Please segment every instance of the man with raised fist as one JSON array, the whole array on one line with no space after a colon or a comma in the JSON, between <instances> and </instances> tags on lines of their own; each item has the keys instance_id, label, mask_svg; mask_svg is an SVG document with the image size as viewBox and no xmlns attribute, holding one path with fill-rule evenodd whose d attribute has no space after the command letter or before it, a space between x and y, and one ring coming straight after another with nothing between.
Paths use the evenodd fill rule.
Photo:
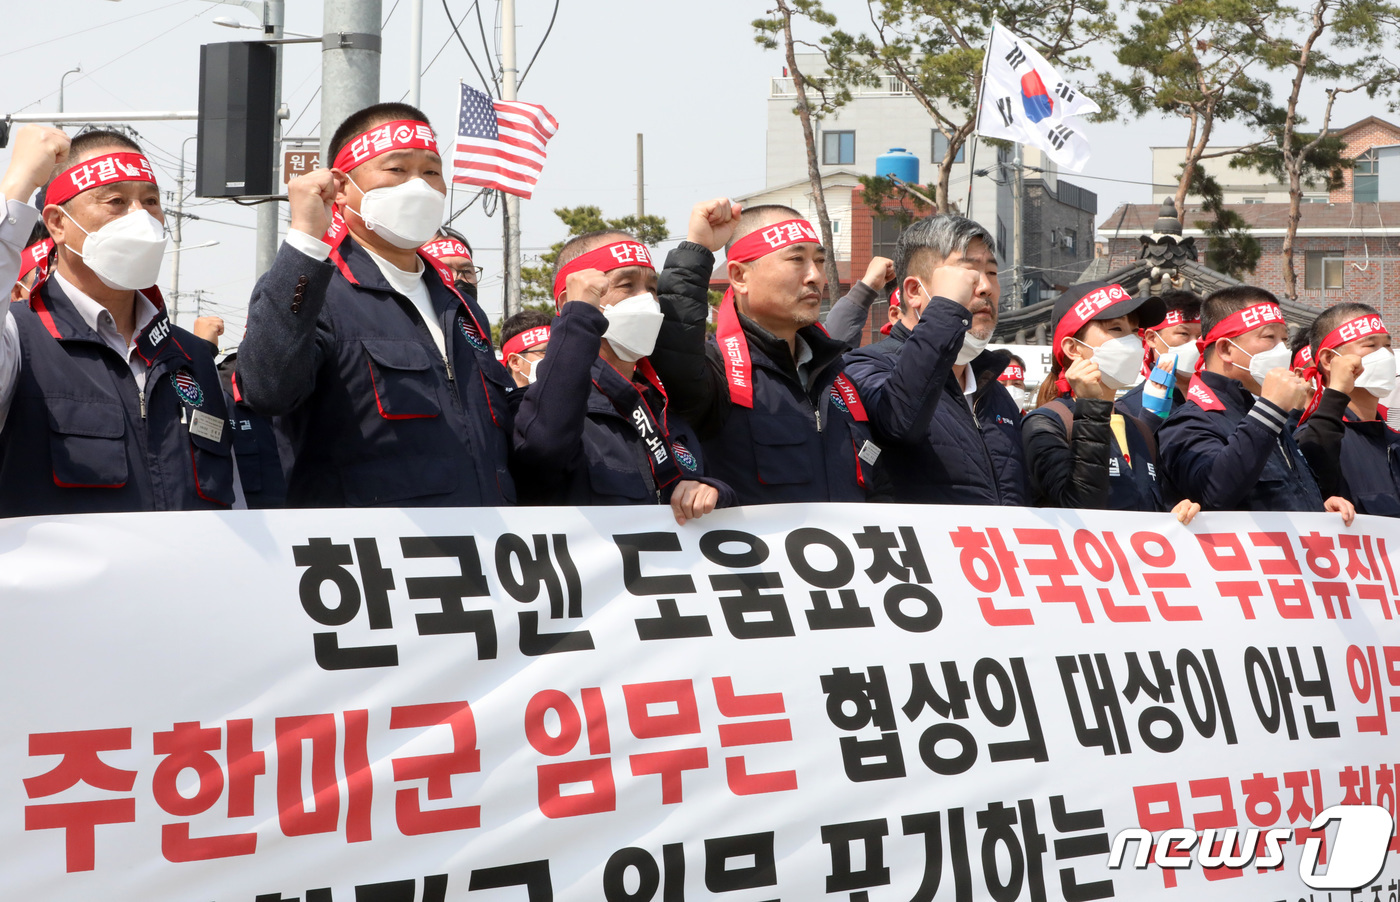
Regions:
<instances>
[{"instance_id":1,"label":"man with raised fist","mask_svg":"<svg viewBox=\"0 0 1400 902\"><path fill-rule=\"evenodd\" d=\"M475 299L454 287L454 272L422 248L441 228L446 186L433 130L420 110L387 102L356 112L337 128L329 148L333 166L295 179L289 186L291 226L273 266L254 289L237 374L244 399L260 414L280 416L295 455L288 481L288 507L393 506L491 506L515 503L514 485L506 465L512 424L505 393L513 385L491 347L488 321Z\"/></svg>"},{"instance_id":2,"label":"man with raised fist","mask_svg":"<svg viewBox=\"0 0 1400 902\"><path fill-rule=\"evenodd\" d=\"M846 343L829 337L819 325L826 250L811 225L791 208L769 204L746 210L724 198L698 204L691 213L686 240L669 254L658 285L664 319L652 360L677 412L697 429L713 474L734 488L741 504L816 501L865 501L880 449L871 441L864 404L842 368ZM717 335L707 342L708 283L717 250L725 247L730 288L719 311Z\"/></svg>"}]
</instances>

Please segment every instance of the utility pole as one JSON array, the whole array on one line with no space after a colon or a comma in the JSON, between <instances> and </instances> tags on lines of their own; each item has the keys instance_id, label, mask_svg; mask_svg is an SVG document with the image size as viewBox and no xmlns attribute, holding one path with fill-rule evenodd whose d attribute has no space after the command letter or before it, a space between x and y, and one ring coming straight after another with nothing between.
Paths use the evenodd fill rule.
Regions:
<instances>
[{"instance_id":1,"label":"utility pole","mask_svg":"<svg viewBox=\"0 0 1400 902\"><path fill-rule=\"evenodd\" d=\"M637 216L639 220L645 215L644 210L644 165L643 142L643 134L638 133L636 137L637 175Z\"/></svg>"},{"instance_id":2,"label":"utility pole","mask_svg":"<svg viewBox=\"0 0 1400 902\"><path fill-rule=\"evenodd\" d=\"M180 163L175 194L176 209L174 216L174 242L175 246L172 256L171 290L172 306L171 321L178 325L180 298L179 286L182 244L182 228L185 215L183 210L185 195L186 174L185 159L185 150L189 140L195 140L194 136L186 138L181 145Z\"/></svg>"},{"instance_id":3,"label":"utility pole","mask_svg":"<svg viewBox=\"0 0 1400 902\"><path fill-rule=\"evenodd\" d=\"M1013 201L1014 236L1013 253L1013 272L1014 280L1013 309L1019 309L1024 306L1024 261L1023 238L1024 233L1023 214L1024 179L1023 152L1022 146L1019 142L1014 144L1013 179L1014 190Z\"/></svg>"},{"instance_id":4,"label":"utility pole","mask_svg":"<svg viewBox=\"0 0 1400 902\"><path fill-rule=\"evenodd\" d=\"M503 318L522 310L521 286L520 208L518 196L504 193L504 255L505 295L503 303ZM514 0L502 0L502 96L505 101L517 101L516 13Z\"/></svg>"},{"instance_id":5,"label":"utility pole","mask_svg":"<svg viewBox=\"0 0 1400 902\"><path fill-rule=\"evenodd\" d=\"M409 83L408 104L415 107L421 107L422 38L423 16L423 0L412 0L410 16Z\"/></svg>"},{"instance_id":6,"label":"utility pole","mask_svg":"<svg viewBox=\"0 0 1400 902\"><path fill-rule=\"evenodd\" d=\"M279 202L269 202L258 205L256 223L255 280L270 269L277 253L279 233ZM273 123L273 193L280 193L282 148L281 142L282 124L282 100L281 95L283 64L283 47L279 44L274 46L276 62L273 89L274 118ZM275 40L283 39L284 0L263 0L263 29L265 37Z\"/></svg>"},{"instance_id":7,"label":"utility pole","mask_svg":"<svg viewBox=\"0 0 1400 902\"><path fill-rule=\"evenodd\" d=\"M350 114L379 101L382 0L323 0L323 47L320 155L323 167L330 167L329 144L335 130Z\"/></svg>"},{"instance_id":8,"label":"utility pole","mask_svg":"<svg viewBox=\"0 0 1400 902\"><path fill-rule=\"evenodd\" d=\"M58 113L64 113L64 95L66 78L72 74L81 73L82 69L80 64L64 73L60 81L60 86L58 100Z\"/></svg>"}]
</instances>

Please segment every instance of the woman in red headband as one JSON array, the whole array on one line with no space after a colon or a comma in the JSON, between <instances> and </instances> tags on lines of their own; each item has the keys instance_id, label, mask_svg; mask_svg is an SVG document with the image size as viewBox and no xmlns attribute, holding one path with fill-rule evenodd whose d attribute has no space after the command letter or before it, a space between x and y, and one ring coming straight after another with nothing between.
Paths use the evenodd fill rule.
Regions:
<instances>
[{"instance_id":1,"label":"woman in red headband","mask_svg":"<svg viewBox=\"0 0 1400 902\"><path fill-rule=\"evenodd\" d=\"M1341 303L1327 310L1315 320L1308 335L1318 383L1324 386L1306 412L1295 437L1312 467L1324 494L1343 496L1353 503L1358 513L1400 517L1400 434L1387 427L1381 401L1396 389L1396 361L1391 338L1375 308L1363 304Z\"/></svg>"},{"instance_id":2,"label":"woman in red headband","mask_svg":"<svg viewBox=\"0 0 1400 902\"><path fill-rule=\"evenodd\" d=\"M1052 314L1055 327L1052 349L1054 367L1038 393L1042 406L1028 414L1022 425L1024 451L1039 504L1056 507L1151 511L1166 510L1156 470L1156 446L1149 428L1138 418L1114 409L1115 392L1131 386L1141 366L1143 347L1136 331L1140 318L1156 323L1164 317L1164 305L1158 297L1136 298L1115 283L1093 282L1076 285L1055 301ZM1200 507L1185 500L1172 511L1182 523L1189 523Z\"/></svg>"}]
</instances>

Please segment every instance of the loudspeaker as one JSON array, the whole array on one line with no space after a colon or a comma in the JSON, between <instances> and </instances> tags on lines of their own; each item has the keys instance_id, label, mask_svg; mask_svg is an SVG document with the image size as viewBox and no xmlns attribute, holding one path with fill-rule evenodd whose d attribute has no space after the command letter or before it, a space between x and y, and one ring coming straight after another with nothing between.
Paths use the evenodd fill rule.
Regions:
<instances>
[{"instance_id":1,"label":"loudspeaker","mask_svg":"<svg viewBox=\"0 0 1400 902\"><path fill-rule=\"evenodd\" d=\"M274 194L273 167L276 150L273 145L275 115L274 96L277 57L272 46L256 42L233 42L203 45L200 54L198 141L195 195L202 197L236 197Z\"/></svg>"}]
</instances>

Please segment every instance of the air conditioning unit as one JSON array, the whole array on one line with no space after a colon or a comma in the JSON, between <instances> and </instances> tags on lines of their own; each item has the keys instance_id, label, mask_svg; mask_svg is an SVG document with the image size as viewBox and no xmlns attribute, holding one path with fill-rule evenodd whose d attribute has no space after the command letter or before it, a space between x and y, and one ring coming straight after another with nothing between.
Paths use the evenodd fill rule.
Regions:
<instances>
[{"instance_id":1,"label":"air conditioning unit","mask_svg":"<svg viewBox=\"0 0 1400 902\"><path fill-rule=\"evenodd\" d=\"M1074 239L1070 236L1062 236L1060 239L1061 246L1066 249L1073 250L1074 248Z\"/></svg>"}]
</instances>

